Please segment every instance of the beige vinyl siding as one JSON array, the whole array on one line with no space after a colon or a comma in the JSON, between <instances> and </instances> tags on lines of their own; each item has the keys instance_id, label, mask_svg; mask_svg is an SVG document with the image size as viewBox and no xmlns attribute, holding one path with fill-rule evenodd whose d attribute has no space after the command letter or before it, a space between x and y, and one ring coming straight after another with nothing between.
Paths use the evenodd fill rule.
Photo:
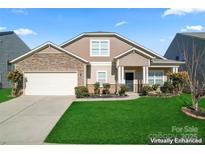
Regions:
<instances>
[{"instance_id":1,"label":"beige vinyl siding","mask_svg":"<svg viewBox=\"0 0 205 154\"><path fill-rule=\"evenodd\" d=\"M112 70L115 68L110 65L106 66L100 65L91 65L88 69L90 70L87 70L87 83L90 84L95 84L93 83L97 82L97 72L106 72L107 74L107 82L111 84L115 84L115 74L116 70Z\"/></svg>"},{"instance_id":2,"label":"beige vinyl siding","mask_svg":"<svg viewBox=\"0 0 205 154\"><path fill-rule=\"evenodd\" d=\"M85 36L75 41L70 44L69 44L64 47L63 48L75 53L76 54L81 57L89 61L97 61L101 62L106 61L112 61L114 57L126 51L132 47L132 46L125 42L113 36L94 36L96 37ZM95 57L97 56L90 56L90 41L92 40L107 40L109 41L110 49L110 55L108 56L100 57L102 56Z\"/></svg>"}]
</instances>

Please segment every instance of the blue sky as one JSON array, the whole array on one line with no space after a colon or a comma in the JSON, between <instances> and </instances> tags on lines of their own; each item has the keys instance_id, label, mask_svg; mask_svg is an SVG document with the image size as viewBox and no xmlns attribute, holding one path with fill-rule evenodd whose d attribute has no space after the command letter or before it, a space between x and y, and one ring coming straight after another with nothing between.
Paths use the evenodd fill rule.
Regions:
<instances>
[{"instance_id":1,"label":"blue sky","mask_svg":"<svg viewBox=\"0 0 205 154\"><path fill-rule=\"evenodd\" d=\"M83 32L98 31L106 31L119 33L149 48L162 55L164 54L174 36L177 32L192 31L198 32L203 31L205 18L205 9L0 9L0 31L14 30L28 45L30 49L47 41L51 41L57 44L59 44Z\"/></svg>"}]
</instances>

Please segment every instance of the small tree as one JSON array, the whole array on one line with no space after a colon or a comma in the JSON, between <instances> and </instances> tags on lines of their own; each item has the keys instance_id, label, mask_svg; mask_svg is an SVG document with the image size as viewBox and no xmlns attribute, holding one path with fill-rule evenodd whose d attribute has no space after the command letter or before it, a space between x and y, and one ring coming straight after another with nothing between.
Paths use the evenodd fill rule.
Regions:
<instances>
[{"instance_id":1,"label":"small tree","mask_svg":"<svg viewBox=\"0 0 205 154\"><path fill-rule=\"evenodd\" d=\"M195 43L193 39L191 50L189 47L190 44L186 44L185 46L184 42L182 42L180 43L180 47L182 47L183 54L185 62L185 67L188 73L188 86L189 84L192 100L192 104L193 108L197 111L199 110L199 102L203 93L205 86L205 78L204 71L202 65L203 60L204 62L205 49L204 47L201 51L199 48L197 48ZM178 48L179 46L179 41L178 43ZM199 78L199 77L201 77L200 81Z\"/></svg>"},{"instance_id":2,"label":"small tree","mask_svg":"<svg viewBox=\"0 0 205 154\"><path fill-rule=\"evenodd\" d=\"M181 71L183 72L171 73L173 72L168 72L167 75L168 79L170 80L172 84L174 89L173 89L175 93L176 94L177 94L181 93L184 88L187 84L188 80L188 73L185 71Z\"/></svg>"},{"instance_id":3,"label":"small tree","mask_svg":"<svg viewBox=\"0 0 205 154\"><path fill-rule=\"evenodd\" d=\"M21 93L21 91L23 87L23 75L20 71L16 70L9 72L7 77L10 82L11 80L12 84L12 89L11 96L15 97L20 95Z\"/></svg>"}]
</instances>

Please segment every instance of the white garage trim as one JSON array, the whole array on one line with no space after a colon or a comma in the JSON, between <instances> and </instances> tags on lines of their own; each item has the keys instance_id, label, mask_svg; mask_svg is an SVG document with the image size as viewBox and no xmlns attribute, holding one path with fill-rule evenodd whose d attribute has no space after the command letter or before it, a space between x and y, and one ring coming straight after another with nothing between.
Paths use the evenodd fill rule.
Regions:
<instances>
[{"instance_id":1,"label":"white garage trim","mask_svg":"<svg viewBox=\"0 0 205 154\"><path fill-rule=\"evenodd\" d=\"M56 71L50 72L45 72L41 71L43 72L24 72L24 81L23 86L24 90L24 95L75 95L75 91L74 89L78 84L78 74L76 71L64 72L54 72Z\"/></svg>"}]
</instances>

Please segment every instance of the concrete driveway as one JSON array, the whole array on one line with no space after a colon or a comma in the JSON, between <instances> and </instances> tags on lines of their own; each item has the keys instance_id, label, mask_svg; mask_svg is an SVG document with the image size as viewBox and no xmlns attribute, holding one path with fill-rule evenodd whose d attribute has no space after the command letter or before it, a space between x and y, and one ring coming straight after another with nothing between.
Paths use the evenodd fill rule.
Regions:
<instances>
[{"instance_id":1,"label":"concrete driveway","mask_svg":"<svg viewBox=\"0 0 205 154\"><path fill-rule=\"evenodd\" d=\"M47 136L59 119L75 98L67 96L23 96L0 104L0 144L43 144L43 142Z\"/></svg>"}]
</instances>

